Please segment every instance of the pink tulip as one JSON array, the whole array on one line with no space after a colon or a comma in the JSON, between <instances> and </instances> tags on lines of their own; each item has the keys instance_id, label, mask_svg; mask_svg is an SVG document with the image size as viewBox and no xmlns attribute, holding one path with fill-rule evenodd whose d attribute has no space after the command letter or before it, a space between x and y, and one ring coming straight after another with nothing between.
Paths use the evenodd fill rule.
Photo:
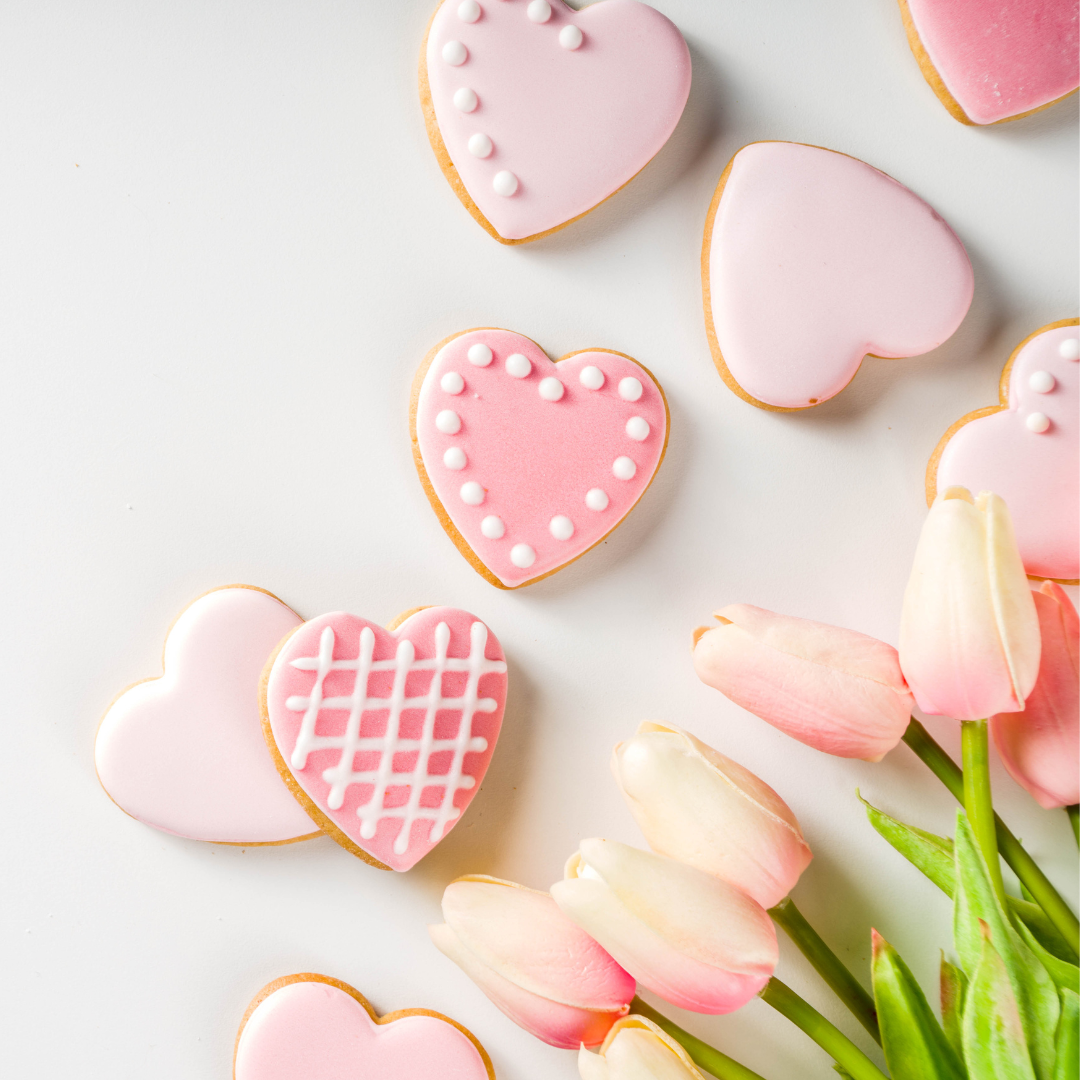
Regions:
<instances>
[{"instance_id":1,"label":"pink tulip","mask_svg":"<svg viewBox=\"0 0 1080 1080\"><path fill-rule=\"evenodd\" d=\"M1080 617L1060 585L1046 581L1034 598L1041 633L1042 649L1038 678L1022 712L999 713L991 718L991 731L1000 756L1011 775L1046 809L1080 803Z\"/></svg>"},{"instance_id":2,"label":"pink tulip","mask_svg":"<svg viewBox=\"0 0 1080 1080\"><path fill-rule=\"evenodd\" d=\"M714 613L721 626L696 630L693 657L695 670L701 679L744 708L799 741L836 756L878 761L899 742L908 724L913 701L902 674L894 648L865 634L779 614L749 605L735 603Z\"/></svg>"},{"instance_id":3,"label":"pink tulip","mask_svg":"<svg viewBox=\"0 0 1080 1080\"><path fill-rule=\"evenodd\" d=\"M524 1029L549 1044L565 1049L599 1045L615 1022L628 1013L636 982L590 937L562 914L549 895L498 879L479 875L460 878L446 888L441 905L446 923L428 928L435 946L464 970L497 1007Z\"/></svg>"}]
</instances>

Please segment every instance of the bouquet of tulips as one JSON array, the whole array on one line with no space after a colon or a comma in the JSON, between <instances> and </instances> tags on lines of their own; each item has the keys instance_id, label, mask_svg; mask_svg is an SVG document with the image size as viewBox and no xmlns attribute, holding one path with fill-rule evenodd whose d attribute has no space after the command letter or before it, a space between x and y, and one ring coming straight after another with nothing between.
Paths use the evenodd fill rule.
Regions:
<instances>
[{"instance_id":1,"label":"bouquet of tulips","mask_svg":"<svg viewBox=\"0 0 1080 1080\"><path fill-rule=\"evenodd\" d=\"M999 497L953 488L938 497L924 525L904 602L899 650L862 634L737 604L717 612L718 625L694 633L694 666L701 679L784 733L828 754L877 761L904 740L961 803L954 838L930 834L865 804L873 828L953 900L955 964L942 958L939 1015L897 952L872 929L871 993L843 964L787 897L812 856L793 813L777 793L752 773L679 728L648 722L614 750L611 769L651 852L604 839L585 839L567 863L564 878L545 893L487 876L461 877L444 891L444 924L431 928L432 938L512 1020L551 1045L578 1050L581 1080L696 1080L706 1073L724 1080L763 1080L757 1073L682 1030L635 995L638 985L678 1007L706 1014L729 1013L758 995L830 1053L840 1074L858 1080L884 1080L884 1074L847 1036L773 975L778 959L776 925L785 931L881 1048L893 1080L1075 1080L1080 1072L1080 929L1077 918L992 807L988 763L991 734L1008 772L1046 809L1066 807L1076 832L1080 784L1080 619L1062 588L1052 583L1031 591L1018 553L1007 508ZM911 714L914 704L927 714L952 716L962 724L962 765L953 761ZM1006 894L999 859L1014 869L1024 896Z\"/></svg>"}]
</instances>

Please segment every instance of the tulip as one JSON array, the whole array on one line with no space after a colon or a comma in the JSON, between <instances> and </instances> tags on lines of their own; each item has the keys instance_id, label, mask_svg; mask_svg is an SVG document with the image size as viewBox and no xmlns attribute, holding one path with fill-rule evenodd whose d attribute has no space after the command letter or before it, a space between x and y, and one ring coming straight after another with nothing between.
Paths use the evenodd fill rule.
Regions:
<instances>
[{"instance_id":1,"label":"tulip","mask_svg":"<svg viewBox=\"0 0 1080 1080\"><path fill-rule=\"evenodd\" d=\"M836 756L878 761L899 742L909 721L912 701L893 647L867 635L807 620L776 614L751 605L735 604L714 613L721 626L696 630L693 660L698 677L747 710L801 742Z\"/></svg>"},{"instance_id":2,"label":"tulip","mask_svg":"<svg viewBox=\"0 0 1080 1080\"><path fill-rule=\"evenodd\" d=\"M675 1005L697 1012L715 1014L731 1012L745 1004L765 987L778 959L775 929L765 909L738 889L690 866L607 839L582 840L579 851L567 863L564 880L553 885L550 893L563 912L589 934L640 983Z\"/></svg>"},{"instance_id":3,"label":"tulip","mask_svg":"<svg viewBox=\"0 0 1080 1080\"><path fill-rule=\"evenodd\" d=\"M564 916L548 894L486 876L466 876L451 883L444 892L442 908L446 923L428 928L435 946L463 969L498 1008L527 1031L553 1046L569 1049L600 1044L614 1022L628 1013L636 983L596 942Z\"/></svg>"},{"instance_id":4,"label":"tulip","mask_svg":"<svg viewBox=\"0 0 1080 1080\"><path fill-rule=\"evenodd\" d=\"M1011 775L1046 809L1080 803L1080 619L1068 597L1059 585L1046 581L1033 597L1039 621L1042 647L1038 678L1022 712L999 713L991 718L991 731L1000 756Z\"/></svg>"},{"instance_id":5,"label":"tulip","mask_svg":"<svg viewBox=\"0 0 1080 1080\"><path fill-rule=\"evenodd\" d=\"M578 1064L581 1080L704 1080L703 1074L698 1070L681 1045L672 1039L653 1022L641 1016L631 1015L617 1021L608 1034L598 1054L592 1053L583 1047L579 1051Z\"/></svg>"},{"instance_id":6,"label":"tulip","mask_svg":"<svg viewBox=\"0 0 1080 1080\"><path fill-rule=\"evenodd\" d=\"M812 857L793 813L776 792L748 770L678 728L645 721L633 738L614 747L611 771L650 847L657 853L693 866L742 890L764 908L773 907L789 893Z\"/></svg>"},{"instance_id":7,"label":"tulip","mask_svg":"<svg viewBox=\"0 0 1080 1080\"><path fill-rule=\"evenodd\" d=\"M946 715L962 720L978 720L997 713L1021 711L1037 679L1040 653L1039 624L1032 595L1017 547L1009 513L1003 499L989 492L973 500L967 489L953 486L937 497L924 522L904 600L900 636L900 664L919 706L925 713Z\"/></svg>"}]
</instances>

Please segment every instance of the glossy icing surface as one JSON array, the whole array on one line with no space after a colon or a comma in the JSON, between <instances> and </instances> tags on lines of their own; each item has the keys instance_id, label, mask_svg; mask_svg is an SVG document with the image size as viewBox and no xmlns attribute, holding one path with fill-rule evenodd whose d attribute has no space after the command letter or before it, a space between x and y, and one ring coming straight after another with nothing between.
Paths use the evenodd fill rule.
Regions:
<instances>
[{"instance_id":1,"label":"glossy icing surface","mask_svg":"<svg viewBox=\"0 0 1080 1080\"><path fill-rule=\"evenodd\" d=\"M426 71L434 114L447 154L476 207L501 237L516 241L544 233L588 211L632 178L664 145L678 121L688 96L691 76L689 51L678 29L658 11L634 0L604 0L576 12L560 0L550 0L548 19L532 19L528 0L482 0L477 20L462 20L457 0L445 0L430 25L426 49ZM459 41L468 55L461 63L447 62L445 48ZM470 150L470 141L480 134L490 141L491 152L480 157Z\"/></svg>"},{"instance_id":2,"label":"glossy icing surface","mask_svg":"<svg viewBox=\"0 0 1080 1080\"><path fill-rule=\"evenodd\" d=\"M281 843L317 831L281 781L262 737L258 698L261 673L268 658L282 638L303 620L270 594L254 589L231 586L200 597L180 615L165 640L163 677L133 685L112 704L102 720L96 739L95 761L100 781L112 799L132 817L162 830L192 839L233 843Z\"/></svg>"},{"instance_id":3,"label":"glossy icing surface","mask_svg":"<svg viewBox=\"0 0 1080 1080\"><path fill-rule=\"evenodd\" d=\"M707 314L724 367L743 395L766 407L796 409L819 403L841 391L855 374L865 354L899 358L927 353L951 336L965 316L973 294L972 268L960 240L933 209L902 185L863 162L835 152L797 143L768 142L746 145L732 160L707 238L703 264L708 292Z\"/></svg>"},{"instance_id":4,"label":"glossy icing surface","mask_svg":"<svg viewBox=\"0 0 1080 1080\"><path fill-rule=\"evenodd\" d=\"M506 665L498 640L477 618L459 609L436 607L417 611L393 632L349 613L332 613L307 622L282 648L275 660L266 685L265 715L281 762L318 814L316 820L340 831L335 837L394 870L406 871L443 838L473 798L488 767L501 726L506 696Z\"/></svg>"},{"instance_id":5,"label":"glossy icing surface","mask_svg":"<svg viewBox=\"0 0 1080 1080\"><path fill-rule=\"evenodd\" d=\"M433 358L418 392L414 434L428 481L450 522L479 561L506 587L515 587L556 570L589 549L620 522L640 498L661 463L667 436L667 409L659 387L639 364L615 353L583 352L554 364L533 341L508 331L488 329L467 332L445 344ZM436 421L442 410L451 405L462 421L460 430L450 435ZM440 387L447 372L461 373L465 392L451 398ZM469 360L470 348L483 343L495 360L480 368ZM458 446L468 460L464 469L447 468L445 454ZM528 358L529 372L521 377L506 369L514 355ZM483 498L472 503L462 486L474 482Z\"/></svg>"}]
</instances>

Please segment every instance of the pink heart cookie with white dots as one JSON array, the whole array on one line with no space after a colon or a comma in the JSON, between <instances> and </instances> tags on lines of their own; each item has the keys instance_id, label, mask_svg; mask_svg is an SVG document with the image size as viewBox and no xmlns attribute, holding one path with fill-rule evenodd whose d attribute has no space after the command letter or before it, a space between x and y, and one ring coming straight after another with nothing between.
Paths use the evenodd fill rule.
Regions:
<instances>
[{"instance_id":1,"label":"pink heart cookie with white dots","mask_svg":"<svg viewBox=\"0 0 1080 1080\"><path fill-rule=\"evenodd\" d=\"M442 0L429 25L420 67L420 91L429 137L443 171L466 208L489 233L503 243L523 243L547 234L588 212L632 179L664 145L680 118L689 93L691 70L689 51L678 29L663 15L637 0L603 0L578 11L559 0Z\"/></svg>"},{"instance_id":2,"label":"pink heart cookie with white dots","mask_svg":"<svg viewBox=\"0 0 1080 1080\"><path fill-rule=\"evenodd\" d=\"M927 499L932 503L938 491L961 485L974 492L989 490L1001 496L1009 507L1020 552L1029 576L1074 584L1080 576L1080 335L1077 318L1049 324L1025 339L1012 354L1003 371L999 391L1001 405L969 412L948 430L931 457L927 472Z\"/></svg>"},{"instance_id":3,"label":"pink heart cookie with white dots","mask_svg":"<svg viewBox=\"0 0 1080 1080\"><path fill-rule=\"evenodd\" d=\"M507 330L487 328L467 331L446 340L426 358L414 382L411 420L415 462L426 492L445 529L471 564L491 583L507 590L531 584L569 564L601 541L628 515L650 484L664 456L668 434L668 410L662 390L647 370L623 354L602 350L582 351L552 362L534 341Z\"/></svg>"}]
</instances>

